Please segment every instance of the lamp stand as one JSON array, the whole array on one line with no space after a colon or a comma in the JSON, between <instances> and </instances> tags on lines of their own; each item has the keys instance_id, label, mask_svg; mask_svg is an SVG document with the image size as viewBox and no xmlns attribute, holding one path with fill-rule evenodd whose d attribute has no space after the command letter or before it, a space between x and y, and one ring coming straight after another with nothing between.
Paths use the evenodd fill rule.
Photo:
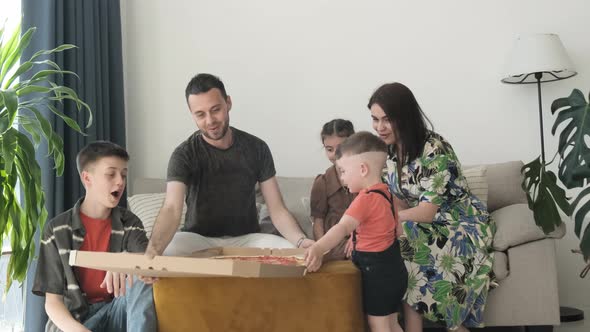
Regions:
<instances>
[{"instance_id":1,"label":"lamp stand","mask_svg":"<svg viewBox=\"0 0 590 332\"><path fill-rule=\"evenodd\" d=\"M544 140L543 119L542 110L541 85L541 79L544 73L538 72L534 74L537 81L538 98L539 108L540 133L541 141L541 161L544 168L545 165Z\"/></svg>"},{"instance_id":2,"label":"lamp stand","mask_svg":"<svg viewBox=\"0 0 590 332\"><path fill-rule=\"evenodd\" d=\"M544 138L543 122L542 109L541 86L541 79L544 73L538 72L534 74L537 81L538 98L539 106L540 135L541 139L541 161L544 168L545 165ZM560 322L570 322L582 320L584 319L584 312L576 308L560 306Z\"/></svg>"}]
</instances>

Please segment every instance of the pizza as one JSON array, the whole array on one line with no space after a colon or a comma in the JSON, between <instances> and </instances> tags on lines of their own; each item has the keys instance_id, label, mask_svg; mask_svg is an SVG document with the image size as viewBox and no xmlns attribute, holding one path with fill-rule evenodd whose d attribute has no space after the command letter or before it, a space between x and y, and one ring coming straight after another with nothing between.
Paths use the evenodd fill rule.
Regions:
<instances>
[{"instance_id":1,"label":"pizza","mask_svg":"<svg viewBox=\"0 0 590 332\"><path fill-rule=\"evenodd\" d=\"M256 262L266 264L280 265L289 266L306 266L303 258L299 256L281 256L267 255L249 256L229 255L227 256L217 256L212 258L217 259L229 259L234 260Z\"/></svg>"}]
</instances>

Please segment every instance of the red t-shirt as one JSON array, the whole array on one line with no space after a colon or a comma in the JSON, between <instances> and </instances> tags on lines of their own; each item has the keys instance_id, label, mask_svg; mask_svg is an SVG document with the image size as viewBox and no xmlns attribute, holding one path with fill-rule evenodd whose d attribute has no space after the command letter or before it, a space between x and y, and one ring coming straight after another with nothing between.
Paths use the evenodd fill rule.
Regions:
<instances>
[{"instance_id":1,"label":"red t-shirt","mask_svg":"<svg viewBox=\"0 0 590 332\"><path fill-rule=\"evenodd\" d=\"M386 184L381 183L362 190L359 193L345 213L355 219L360 223L356 230L357 234L357 239L356 250L370 252L379 252L383 251L391 246L395 240L395 231L397 223L396 217L392 216L391 205L381 194L367 192L371 190L379 190L385 193L391 200L391 195Z\"/></svg>"},{"instance_id":2,"label":"red t-shirt","mask_svg":"<svg viewBox=\"0 0 590 332\"><path fill-rule=\"evenodd\" d=\"M89 217L80 212L80 216L86 232L84 238L83 244L79 250L86 251L103 252L107 252L109 248L110 239L112 227L110 218L103 220ZM106 272L104 271L80 267L76 267L76 273L82 292L86 294L87 299L90 304L112 299L112 295L108 293L107 289L99 287L105 278Z\"/></svg>"}]
</instances>

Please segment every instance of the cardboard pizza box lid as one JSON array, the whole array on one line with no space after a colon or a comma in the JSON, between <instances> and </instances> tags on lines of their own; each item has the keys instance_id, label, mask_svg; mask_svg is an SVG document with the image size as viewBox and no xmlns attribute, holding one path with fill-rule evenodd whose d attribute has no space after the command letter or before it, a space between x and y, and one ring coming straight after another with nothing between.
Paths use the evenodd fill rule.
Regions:
<instances>
[{"instance_id":1,"label":"cardboard pizza box lid","mask_svg":"<svg viewBox=\"0 0 590 332\"><path fill-rule=\"evenodd\" d=\"M130 274L154 277L176 277L221 276L248 277L301 277L305 275L306 270L305 266L291 266L268 264L257 262L226 259L216 259L215 256L301 256L305 253L305 249L239 248L225 247L221 248L213 248L193 253L192 257L157 256L152 260L148 259L145 255L136 253L117 253L82 251L70 251L69 265L108 271L119 272Z\"/></svg>"}]
</instances>

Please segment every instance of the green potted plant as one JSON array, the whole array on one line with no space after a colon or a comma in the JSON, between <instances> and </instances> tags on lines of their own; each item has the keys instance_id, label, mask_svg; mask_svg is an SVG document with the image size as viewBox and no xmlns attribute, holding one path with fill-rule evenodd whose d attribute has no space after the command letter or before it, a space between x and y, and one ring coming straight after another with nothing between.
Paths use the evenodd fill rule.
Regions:
<instances>
[{"instance_id":1,"label":"green potted plant","mask_svg":"<svg viewBox=\"0 0 590 332\"><path fill-rule=\"evenodd\" d=\"M557 114L552 130L554 136L560 126L558 149L553 160L544 165L539 157L523 167L524 179L522 186L526 193L529 207L533 212L536 223L546 233L553 231L562 221L559 210L574 220L574 232L581 242L578 252L582 254L587 263L590 257L590 225L582 230L584 219L588 217L590 213L590 196L590 106L580 90L574 89L568 97L560 98L554 101L551 106L552 114ZM558 176L546 167L557 159ZM565 189L560 186L557 179L564 187L574 193L573 197L568 197ZM584 277L590 268L590 263L580 275Z\"/></svg>"},{"instance_id":2,"label":"green potted plant","mask_svg":"<svg viewBox=\"0 0 590 332\"><path fill-rule=\"evenodd\" d=\"M11 33L7 33L3 26L0 33L0 247L5 239L10 241L11 254L7 269L6 292L14 279L22 283L35 252L34 235L37 229L42 228L48 216L45 206L44 193L41 181L41 169L35 157L35 149L43 139L48 143L48 158L53 158L57 175L62 175L64 167L63 140L53 130L50 122L42 111L52 112L78 133L83 133L76 121L59 111L55 105L64 101L74 102L79 110L87 110L90 115L87 127L92 123L90 107L80 99L74 90L57 84L51 80L57 75L77 75L72 72L63 70L53 61L39 59L44 56L74 48L74 45L65 44L51 50L39 50L29 60L19 63L24 49L28 46L36 28L29 28L21 37L20 25ZM24 73L31 78L19 80ZM17 126L24 129L29 135L18 130Z\"/></svg>"}]
</instances>

